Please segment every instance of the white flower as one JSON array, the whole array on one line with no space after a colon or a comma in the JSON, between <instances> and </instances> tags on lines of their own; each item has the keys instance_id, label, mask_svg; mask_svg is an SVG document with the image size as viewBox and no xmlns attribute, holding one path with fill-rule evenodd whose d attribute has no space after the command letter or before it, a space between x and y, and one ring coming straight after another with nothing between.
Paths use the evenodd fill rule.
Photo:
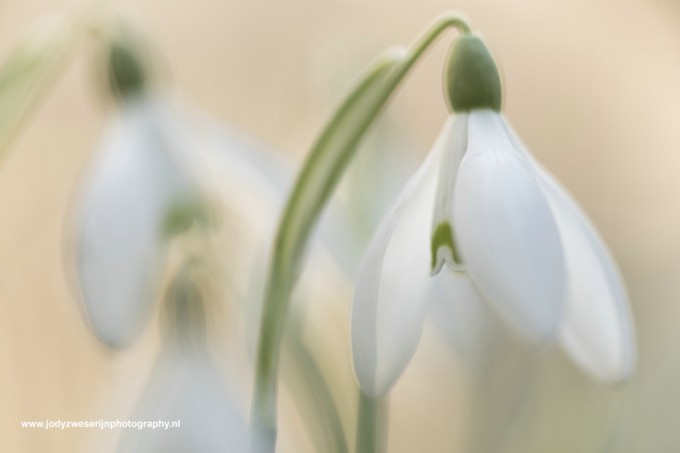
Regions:
<instances>
[{"instance_id":1,"label":"white flower","mask_svg":"<svg viewBox=\"0 0 680 453\"><path fill-rule=\"evenodd\" d=\"M152 429L133 429L125 430L116 451L125 452L163 453L170 452L246 452L248 432L243 409L239 404L232 376L221 373L213 362L208 349L206 326L206 315L211 308L208 300L204 300L204 293L192 276L191 267L186 265L171 283L163 307L165 325L163 350L154 367L131 419L142 421L163 421L168 423L179 422L179 427Z\"/></svg>"},{"instance_id":2,"label":"white flower","mask_svg":"<svg viewBox=\"0 0 680 453\"><path fill-rule=\"evenodd\" d=\"M73 278L84 313L95 335L111 347L125 347L136 337L147 323L158 295L159 271L163 266L171 239L194 225L204 226L226 242L224 253L237 262L224 278L239 302L252 292L251 275L264 241L263 235L269 238L274 208L282 191L280 167L251 143L195 114L189 114L157 96L149 86L149 67L144 48L136 38L124 31L110 42L107 67L111 89L119 102L118 114L86 175L75 216L73 248ZM224 215L228 222L219 222Z\"/></svg>"},{"instance_id":3,"label":"white flower","mask_svg":"<svg viewBox=\"0 0 680 453\"><path fill-rule=\"evenodd\" d=\"M178 153L181 149L167 132L173 125L167 124L167 117L161 104L145 98L123 103L117 118L96 155L83 188L77 215L75 247L75 271L85 312L93 330L101 340L112 346L124 346L137 334L148 318L156 293L157 274L162 258L164 243L161 233L167 214L172 206L191 202L198 194L196 185L189 175Z\"/></svg>"},{"instance_id":4,"label":"white flower","mask_svg":"<svg viewBox=\"0 0 680 453\"><path fill-rule=\"evenodd\" d=\"M224 216L229 238L222 252L238 261L227 277L237 300L258 298L261 284L252 282L252 269L264 260L264 243L271 235L284 177L280 166L256 146L231 131L226 132L211 121L191 114L153 96L145 94L122 102L116 118L95 155L79 195L74 224L73 257L74 281L83 310L93 332L104 343L117 348L127 346L147 324L159 292L159 271L163 266L168 245L167 227L173 212L188 207L190 214L206 214L211 221Z\"/></svg>"},{"instance_id":5,"label":"white flower","mask_svg":"<svg viewBox=\"0 0 680 453\"><path fill-rule=\"evenodd\" d=\"M482 108L460 113L448 120L432 151L404 190L395 206L376 233L360 269L352 315L352 341L355 368L362 390L369 395L379 395L390 389L406 367L416 349L431 297L465 298L490 305L515 331L530 339L547 342L557 335L567 354L587 372L606 383L615 384L627 379L634 368L634 342L626 291L612 258L590 222L573 200L521 145L501 114L492 109ZM433 291L433 274L447 272L449 292Z\"/></svg>"}]
</instances>

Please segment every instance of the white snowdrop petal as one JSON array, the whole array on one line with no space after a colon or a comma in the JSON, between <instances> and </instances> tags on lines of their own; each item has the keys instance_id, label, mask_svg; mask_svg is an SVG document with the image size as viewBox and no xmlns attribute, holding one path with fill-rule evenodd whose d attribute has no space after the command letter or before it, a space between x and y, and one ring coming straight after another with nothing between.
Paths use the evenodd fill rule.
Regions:
<instances>
[{"instance_id":1,"label":"white snowdrop petal","mask_svg":"<svg viewBox=\"0 0 680 453\"><path fill-rule=\"evenodd\" d=\"M432 217L437 180L437 163L440 155L451 141L453 121L449 120L425 161L400 195L396 204L378 229L367 250L359 269L351 318L352 349L355 371L363 392L374 397L388 391L403 372L415 351L421 335L430 283L430 237Z\"/></svg>"},{"instance_id":2,"label":"white snowdrop petal","mask_svg":"<svg viewBox=\"0 0 680 453\"><path fill-rule=\"evenodd\" d=\"M547 198L557 222L564 246L568 279L568 298L564 321L560 335L562 345L573 360L592 376L610 385L617 385L627 380L635 369L635 336L626 288L617 267L604 242L586 215L572 198L548 172L529 153L506 122L506 129L520 151L530 164Z\"/></svg>"},{"instance_id":3,"label":"white snowdrop petal","mask_svg":"<svg viewBox=\"0 0 680 453\"><path fill-rule=\"evenodd\" d=\"M561 341L567 352L581 367L592 375L609 384L616 385L628 379L634 369L634 345L627 298L622 281L605 247L592 229L566 197L553 188L545 189L557 220L564 244L569 282L568 291L568 303L565 322L561 330Z\"/></svg>"},{"instance_id":4,"label":"white snowdrop petal","mask_svg":"<svg viewBox=\"0 0 680 453\"><path fill-rule=\"evenodd\" d=\"M519 154L507 135L499 114L490 110L476 110L469 113L468 134L468 148L461 164L454 191L453 223L456 229L462 256L471 279L477 284L481 292L494 308L520 333L540 341L550 340L557 334L565 299L565 264L559 232L547 201L526 162Z\"/></svg>"},{"instance_id":5,"label":"white snowdrop petal","mask_svg":"<svg viewBox=\"0 0 680 453\"><path fill-rule=\"evenodd\" d=\"M78 216L75 243L76 274L85 311L94 333L107 344L117 347L127 345L145 322L154 300L155 278L162 251L161 230L168 208L175 202L181 201L187 194L189 185L181 171L166 151L166 145L154 124L150 108L142 103L125 106L118 120L107 137L83 188L83 197Z\"/></svg>"},{"instance_id":6,"label":"white snowdrop petal","mask_svg":"<svg viewBox=\"0 0 680 453\"><path fill-rule=\"evenodd\" d=\"M430 287L430 303L429 318L442 335L458 352L467 361L477 361L486 351L486 344L493 335L494 329L498 327L498 322L473 282L469 278L466 273L455 272L445 269L433 277Z\"/></svg>"}]
</instances>

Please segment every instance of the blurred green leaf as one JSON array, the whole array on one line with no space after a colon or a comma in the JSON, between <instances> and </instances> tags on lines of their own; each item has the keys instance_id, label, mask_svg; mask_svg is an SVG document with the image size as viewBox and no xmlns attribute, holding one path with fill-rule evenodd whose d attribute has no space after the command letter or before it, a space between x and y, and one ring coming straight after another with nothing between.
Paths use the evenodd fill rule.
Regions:
<instances>
[{"instance_id":1,"label":"blurred green leaf","mask_svg":"<svg viewBox=\"0 0 680 453\"><path fill-rule=\"evenodd\" d=\"M289 352L295 371L295 375L288 379L287 386L294 396L296 403L299 407L308 427L310 436L315 444L316 450L331 453L349 453L346 435L336 403L333 397L332 389L324 377L321 367L311 351L303 339L304 323L302 314L293 311L284 341L284 346Z\"/></svg>"},{"instance_id":2,"label":"blurred green leaf","mask_svg":"<svg viewBox=\"0 0 680 453\"><path fill-rule=\"evenodd\" d=\"M0 157L2 157L15 133L19 130L23 122L28 116L48 85L55 77L76 40L76 31L81 28L63 18L48 18L41 21L34 26L27 35L0 67Z\"/></svg>"},{"instance_id":3,"label":"blurred green leaf","mask_svg":"<svg viewBox=\"0 0 680 453\"><path fill-rule=\"evenodd\" d=\"M304 165L288 202L276 237L266 292L260 329L255 390L252 406L252 452L274 452L276 439L276 399L278 376L279 347L289 303L289 295L294 285L309 234L353 154L359 141L396 87L396 78L391 74L403 65L404 51L392 51L382 56L370 67L339 108L318 139Z\"/></svg>"}]
</instances>

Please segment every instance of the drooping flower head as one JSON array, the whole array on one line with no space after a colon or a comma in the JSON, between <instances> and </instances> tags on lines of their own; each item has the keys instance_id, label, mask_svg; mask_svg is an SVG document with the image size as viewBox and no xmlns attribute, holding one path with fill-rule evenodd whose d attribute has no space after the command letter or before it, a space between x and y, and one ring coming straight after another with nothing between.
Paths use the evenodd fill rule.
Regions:
<instances>
[{"instance_id":1,"label":"drooping flower head","mask_svg":"<svg viewBox=\"0 0 680 453\"><path fill-rule=\"evenodd\" d=\"M581 209L519 141L501 113L501 85L496 65L481 38L470 33L459 38L452 50L445 74L447 98L452 112L428 157L404 189L398 200L376 233L366 253L359 273L352 315L352 338L355 369L363 392L374 396L388 391L406 367L416 349L430 301L434 297L446 298L453 305L461 298L487 304L520 336L543 344L558 338L570 357L587 372L606 383L615 384L627 380L634 367L634 339L625 287L607 248ZM433 291L435 280L441 289Z\"/></svg>"},{"instance_id":2,"label":"drooping flower head","mask_svg":"<svg viewBox=\"0 0 680 453\"><path fill-rule=\"evenodd\" d=\"M206 297L210 292L201 287L201 265L192 263L192 258L182 265L168 285L163 303L164 345L132 416L138 420L160 420L180 425L164 429L126 430L121 438L116 451L125 452L185 452L189 451L216 452L230 451L247 452L247 430L243 409L239 406L234 386L235 380L233 376L223 374L214 362L208 348L206 328L206 313L210 307Z\"/></svg>"},{"instance_id":3,"label":"drooping flower head","mask_svg":"<svg viewBox=\"0 0 680 453\"><path fill-rule=\"evenodd\" d=\"M139 44L126 36L113 41L108 49L107 62L110 87L117 100L116 114L85 175L75 214L73 249L74 284L91 331L104 343L115 348L127 347L147 326L160 292L161 275L170 242L193 226L224 239L237 229L238 247L232 242L222 241L224 255L238 256L238 266L221 276L235 293L234 301L257 296L251 275L264 249L276 199L281 190L281 166L254 143L184 107L176 105L150 83L147 61L139 52Z\"/></svg>"}]
</instances>

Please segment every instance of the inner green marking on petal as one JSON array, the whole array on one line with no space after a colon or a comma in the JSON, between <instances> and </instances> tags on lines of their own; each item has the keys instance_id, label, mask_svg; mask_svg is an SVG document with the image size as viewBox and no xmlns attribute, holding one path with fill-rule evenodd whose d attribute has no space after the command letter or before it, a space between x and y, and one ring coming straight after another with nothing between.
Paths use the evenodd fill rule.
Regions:
<instances>
[{"instance_id":1,"label":"inner green marking on petal","mask_svg":"<svg viewBox=\"0 0 680 453\"><path fill-rule=\"evenodd\" d=\"M165 217L162 227L162 233L163 237L168 238L184 233L194 225L206 227L210 227L213 220L207 206L202 201L193 201L177 202L170 207Z\"/></svg>"},{"instance_id":2,"label":"inner green marking on petal","mask_svg":"<svg viewBox=\"0 0 680 453\"><path fill-rule=\"evenodd\" d=\"M431 266L433 275L438 273L446 261L454 271L462 265L462 260L455 245L453 229L449 222L445 221L438 224L433 233L431 243L431 258L432 256Z\"/></svg>"}]
</instances>

